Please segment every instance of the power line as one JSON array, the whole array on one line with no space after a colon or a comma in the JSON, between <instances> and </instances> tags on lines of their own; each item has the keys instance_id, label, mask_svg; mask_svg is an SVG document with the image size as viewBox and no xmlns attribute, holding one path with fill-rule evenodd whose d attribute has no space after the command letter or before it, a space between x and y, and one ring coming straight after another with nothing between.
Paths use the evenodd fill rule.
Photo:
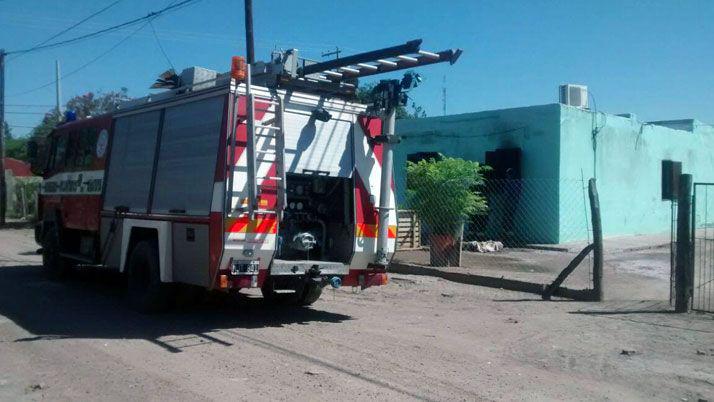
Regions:
<instances>
[{"instance_id":1,"label":"power line","mask_svg":"<svg viewBox=\"0 0 714 402\"><path fill-rule=\"evenodd\" d=\"M16 111L5 111L6 114L11 114L30 115L43 115L47 113L43 112L34 112Z\"/></svg>"},{"instance_id":2,"label":"power line","mask_svg":"<svg viewBox=\"0 0 714 402\"><path fill-rule=\"evenodd\" d=\"M7 104L7 103L3 105L7 107L53 107L56 105L50 104Z\"/></svg>"},{"instance_id":3,"label":"power line","mask_svg":"<svg viewBox=\"0 0 714 402\"><path fill-rule=\"evenodd\" d=\"M145 16L141 17L116 25L97 31L65 40L36 46L30 48L6 52L6 54L24 54L37 51L69 44L92 38L106 33L137 24L141 22L153 19L167 12L189 4L198 0L185 0L166 7L158 11L150 12Z\"/></svg>"},{"instance_id":4,"label":"power line","mask_svg":"<svg viewBox=\"0 0 714 402\"><path fill-rule=\"evenodd\" d=\"M152 31L153 35L160 50L166 60L173 71L177 71L176 70L168 55L167 54L164 49L157 34L154 26L151 20L149 20L149 25Z\"/></svg>"},{"instance_id":5,"label":"power line","mask_svg":"<svg viewBox=\"0 0 714 402\"><path fill-rule=\"evenodd\" d=\"M26 128L33 129L37 127L35 126L30 126L20 125L16 125L8 124L9 127L14 128Z\"/></svg>"},{"instance_id":6,"label":"power line","mask_svg":"<svg viewBox=\"0 0 714 402\"><path fill-rule=\"evenodd\" d=\"M117 48L144 28L149 23L147 22L132 32L107 50L79 67L65 74L60 77L62 79L66 78L82 70L111 52ZM52 80L52 81L42 85L29 90L17 93L9 94L9 96L19 96L28 94L45 88L51 86L55 84L56 80Z\"/></svg>"},{"instance_id":7,"label":"power line","mask_svg":"<svg viewBox=\"0 0 714 402\"><path fill-rule=\"evenodd\" d=\"M41 42L34 46L35 47L44 45L54 39L75 28L83 23L100 14L122 1L123 0L117 0L112 3L88 16L76 23L63 30ZM16 56L7 60L9 61L13 60L22 56L24 54L19 54Z\"/></svg>"}]
</instances>

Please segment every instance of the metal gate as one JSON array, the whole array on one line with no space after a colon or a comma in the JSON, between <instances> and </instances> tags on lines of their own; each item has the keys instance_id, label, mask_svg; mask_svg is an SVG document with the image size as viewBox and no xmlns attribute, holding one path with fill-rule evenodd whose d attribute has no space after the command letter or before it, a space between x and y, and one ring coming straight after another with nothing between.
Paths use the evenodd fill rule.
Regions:
<instances>
[{"instance_id":1,"label":"metal gate","mask_svg":"<svg viewBox=\"0 0 714 402\"><path fill-rule=\"evenodd\" d=\"M693 269L691 281L692 289L692 310L714 312L714 183L694 183L694 188L692 204L692 261Z\"/></svg>"}]
</instances>

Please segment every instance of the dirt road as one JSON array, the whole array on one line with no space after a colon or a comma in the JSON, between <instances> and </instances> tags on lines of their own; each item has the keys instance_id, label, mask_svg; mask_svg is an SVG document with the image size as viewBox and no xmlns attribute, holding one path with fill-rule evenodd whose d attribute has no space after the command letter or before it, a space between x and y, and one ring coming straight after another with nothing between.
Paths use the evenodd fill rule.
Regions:
<instances>
[{"instance_id":1,"label":"dirt road","mask_svg":"<svg viewBox=\"0 0 714 402\"><path fill-rule=\"evenodd\" d=\"M676 315L658 311L668 308L666 303L632 301L600 303L542 302L532 295L453 283L428 277L393 275L390 285L355 294L349 289L327 292L311 309L285 309L267 308L257 296L235 303L219 300L158 316L143 316L127 309L118 277L98 272L83 272L68 282L57 283L44 280L34 251L36 247L28 230L0 231L0 400L216 400L301 400L354 399L401 400L695 400L702 398L714 399L714 316L701 314Z\"/></svg>"}]
</instances>

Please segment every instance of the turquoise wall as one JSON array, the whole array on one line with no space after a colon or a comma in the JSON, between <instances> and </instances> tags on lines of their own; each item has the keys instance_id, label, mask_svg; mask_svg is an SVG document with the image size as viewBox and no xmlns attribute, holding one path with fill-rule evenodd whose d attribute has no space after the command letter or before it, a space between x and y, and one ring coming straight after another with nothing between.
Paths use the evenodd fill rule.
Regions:
<instances>
[{"instance_id":1,"label":"turquoise wall","mask_svg":"<svg viewBox=\"0 0 714 402\"><path fill-rule=\"evenodd\" d=\"M635 115L622 116L593 112L559 104L544 105L420 119L398 120L396 130L403 140L395 149L395 176L398 204L404 206L405 196L407 155L418 152L439 152L448 156L483 162L487 151L503 148L518 147L522 148L524 185L521 204L516 213L520 228L528 231L529 241L536 243L564 243L588 238L589 207L583 181L593 176L597 178L605 236L665 233L671 229L671 202L661 200L661 161L667 159L682 162L683 172L693 174L695 182L714 182L714 127L695 120L673 120L647 123L639 121ZM596 153L593 157L592 127L596 127Z\"/></svg>"},{"instance_id":2,"label":"turquoise wall","mask_svg":"<svg viewBox=\"0 0 714 402\"><path fill-rule=\"evenodd\" d=\"M558 215L559 139L560 107L556 104L545 105L429 118L398 120L395 133L401 137L401 143L395 147L394 163L398 205L404 206L405 199L407 155L419 152L438 152L447 156L483 162L486 152L501 148L521 147L522 151L522 174L528 185L522 189L522 201L516 211L516 219L522 230L527 231L528 241L535 243L555 243L559 241Z\"/></svg>"},{"instance_id":3,"label":"turquoise wall","mask_svg":"<svg viewBox=\"0 0 714 402\"><path fill-rule=\"evenodd\" d=\"M662 233L670 230L671 208L670 201L661 201L661 162L666 159L681 161L683 173L691 173L696 181L714 181L714 127L695 120L665 121L654 123L641 122L635 116L625 117L587 111L560 104L561 141L560 146L560 173L561 183L580 178L582 173L586 178L596 175L600 199L604 236ZM561 188L560 205L560 223L561 229L583 212L568 207L569 194L573 189ZM595 159L593 153L592 130L593 124L597 129ZM561 242L576 239L568 239L561 236Z\"/></svg>"}]
</instances>

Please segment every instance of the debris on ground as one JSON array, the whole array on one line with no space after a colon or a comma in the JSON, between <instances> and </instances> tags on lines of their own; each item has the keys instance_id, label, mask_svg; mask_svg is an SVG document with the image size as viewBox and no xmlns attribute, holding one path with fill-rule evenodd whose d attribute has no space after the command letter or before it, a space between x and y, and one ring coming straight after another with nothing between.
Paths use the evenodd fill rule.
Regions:
<instances>
[{"instance_id":1,"label":"debris on ground","mask_svg":"<svg viewBox=\"0 0 714 402\"><path fill-rule=\"evenodd\" d=\"M447 293L441 293L441 296L444 297L449 298L453 298L454 296L453 294Z\"/></svg>"},{"instance_id":2,"label":"debris on ground","mask_svg":"<svg viewBox=\"0 0 714 402\"><path fill-rule=\"evenodd\" d=\"M497 252L503 250L504 247L502 242L489 240L487 241L471 241L462 243L462 250L483 253Z\"/></svg>"},{"instance_id":3,"label":"debris on ground","mask_svg":"<svg viewBox=\"0 0 714 402\"><path fill-rule=\"evenodd\" d=\"M622 355L631 356L637 354L637 351L629 349L623 349L620 354Z\"/></svg>"},{"instance_id":4,"label":"debris on ground","mask_svg":"<svg viewBox=\"0 0 714 402\"><path fill-rule=\"evenodd\" d=\"M511 323L515 324L519 322L517 319L511 318L509 318L504 321L507 323Z\"/></svg>"},{"instance_id":5,"label":"debris on ground","mask_svg":"<svg viewBox=\"0 0 714 402\"><path fill-rule=\"evenodd\" d=\"M35 392L41 390L45 388L45 385L42 383L34 383L36 384L31 384L26 387L26 392Z\"/></svg>"}]
</instances>

